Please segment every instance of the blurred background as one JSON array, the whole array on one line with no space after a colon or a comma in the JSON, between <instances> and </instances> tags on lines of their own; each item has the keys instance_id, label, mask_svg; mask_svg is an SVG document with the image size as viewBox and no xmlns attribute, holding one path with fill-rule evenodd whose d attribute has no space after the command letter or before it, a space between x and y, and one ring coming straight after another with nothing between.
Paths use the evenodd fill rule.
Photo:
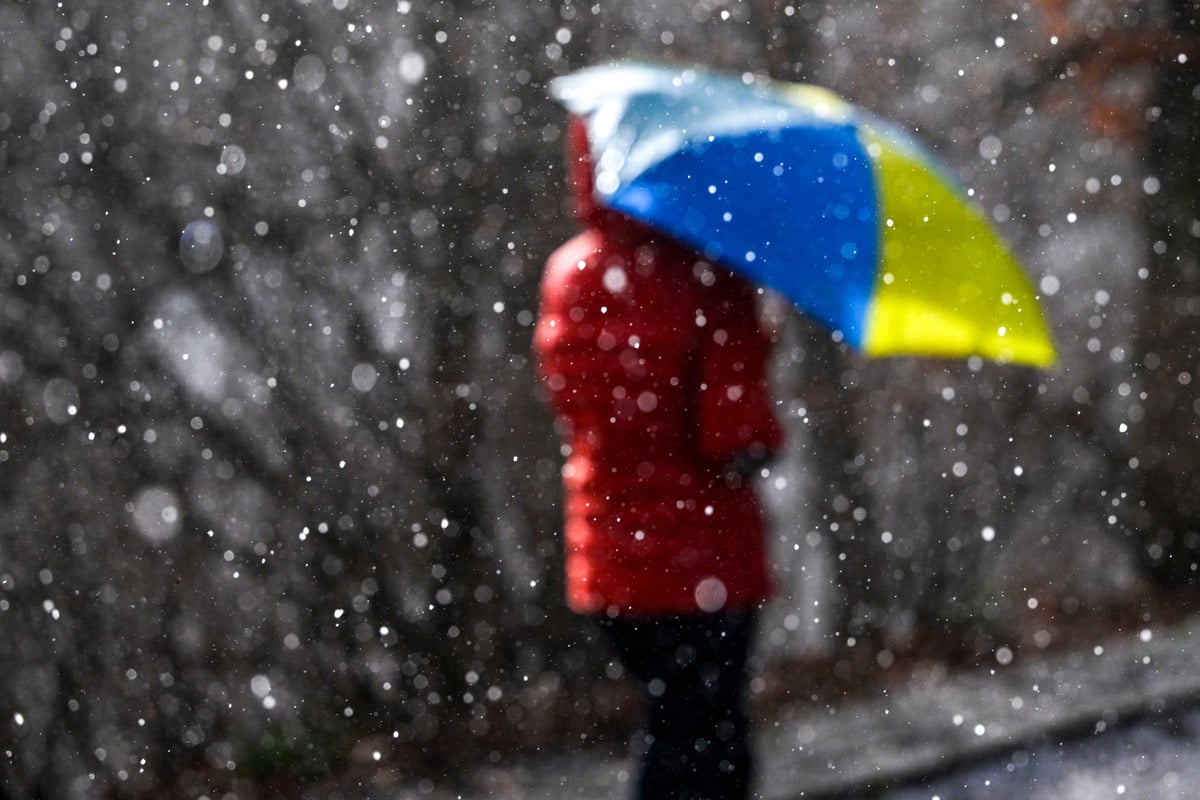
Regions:
<instances>
[{"instance_id":1,"label":"blurred background","mask_svg":"<svg viewBox=\"0 0 1200 800\"><path fill-rule=\"evenodd\" d=\"M549 78L611 58L652 58L821 84L902 125L941 155L1031 272L1062 355L1049 372L977 361L863 360L791 309L777 309L776 387L790 435L787 454L765 480L780 596L766 611L754 688L761 708L846 696L921 668L950 671L1083 644L1121 629L1189 615L1200 557L1200 491L1197 486L1200 343L1200 13L1194 0L771 1L261 0L0 0L0 707L0 794L10 797L287 797L352 770L381 770L426 788L478 765L590 746L623 750L634 692L603 645L561 602L558 441L536 383L529 351L542 260L573 231L562 186L563 112L545 96Z\"/></svg>"}]
</instances>

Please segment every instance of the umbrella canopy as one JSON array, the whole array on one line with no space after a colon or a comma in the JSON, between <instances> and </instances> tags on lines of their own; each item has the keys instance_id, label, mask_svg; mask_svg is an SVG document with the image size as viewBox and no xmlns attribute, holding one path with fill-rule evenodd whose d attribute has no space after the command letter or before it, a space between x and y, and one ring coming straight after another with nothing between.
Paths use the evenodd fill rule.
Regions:
<instances>
[{"instance_id":1,"label":"umbrella canopy","mask_svg":"<svg viewBox=\"0 0 1200 800\"><path fill-rule=\"evenodd\" d=\"M647 223L782 294L868 355L982 356L1000 361L1048 366L1056 356L1031 283L1005 245L965 197L935 158L906 133L816 86L735 77L696 69L632 63L588 68L551 82L551 95L588 124L598 202Z\"/></svg>"}]
</instances>

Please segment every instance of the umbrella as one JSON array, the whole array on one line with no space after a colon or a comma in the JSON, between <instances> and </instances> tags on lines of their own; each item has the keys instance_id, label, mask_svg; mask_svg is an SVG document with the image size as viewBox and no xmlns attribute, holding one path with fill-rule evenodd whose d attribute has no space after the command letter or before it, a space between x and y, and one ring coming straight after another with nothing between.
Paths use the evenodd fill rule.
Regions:
<instances>
[{"instance_id":1,"label":"umbrella","mask_svg":"<svg viewBox=\"0 0 1200 800\"><path fill-rule=\"evenodd\" d=\"M647 64L620 64L587 68L552 81L551 95L586 122L595 170L594 187L598 202L649 224L781 294L868 355L982 356L1000 361L1048 366L1056 355L1032 287L1021 266L934 156L903 131L819 87Z\"/></svg>"}]
</instances>

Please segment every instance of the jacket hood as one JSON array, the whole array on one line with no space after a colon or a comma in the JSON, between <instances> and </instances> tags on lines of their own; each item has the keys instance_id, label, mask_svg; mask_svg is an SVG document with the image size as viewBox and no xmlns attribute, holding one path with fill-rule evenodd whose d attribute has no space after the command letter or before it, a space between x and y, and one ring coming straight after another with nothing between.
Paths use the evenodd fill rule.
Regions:
<instances>
[{"instance_id":1,"label":"jacket hood","mask_svg":"<svg viewBox=\"0 0 1200 800\"><path fill-rule=\"evenodd\" d=\"M565 142L565 161L567 182L574 216L580 222L586 225L593 225L600 222L601 210L594 196L594 167L587 132L586 120L577 116L573 116L569 119Z\"/></svg>"},{"instance_id":2,"label":"jacket hood","mask_svg":"<svg viewBox=\"0 0 1200 800\"><path fill-rule=\"evenodd\" d=\"M588 227L606 229L612 234L620 235L647 236L653 233L650 228L626 215L603 206L596 199L594 181L594 164L585 119L573 115L569 120L565 140L566 177L570 194L572 211L577 221Z\"/></svg>"}]
</instances>

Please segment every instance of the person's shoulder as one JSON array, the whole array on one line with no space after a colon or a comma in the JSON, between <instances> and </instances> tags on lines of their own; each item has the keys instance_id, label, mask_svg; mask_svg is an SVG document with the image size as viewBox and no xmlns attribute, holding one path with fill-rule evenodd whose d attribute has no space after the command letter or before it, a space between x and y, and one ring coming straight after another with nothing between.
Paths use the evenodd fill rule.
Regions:
<instances>
[{"instance_id":1,"label":"person's shoulder","mask_svg":"<svg viewBox=\"0 0 1200 800\"><path fill-rule=\"evenodd\" d=\"M603 239L596 231L588 229L573 237L554 250L548 258L545 267L545 281L561 281L570 279L576 274L597 262L605 249Z\"/></svg>"},{"instance_id":2,"label":"person's shoulder","mask_svg":"<svg viewBox=\"0 0 1200 800\"><path fill-rule=\"evenodd\" d=\"M603 236L593 229L588 229L572 238L557 248L547 259L541 281L541 297L544 308L557 308L567 304L577 304L582 298L593 295L600 282L597 268L607 256L608 250Z\"/></svg>"},{"instance_id":3,"label":"person's shoulder","mask_svg":"<svg viewBox=\"0 0 1200 800\"><path fill-rule=\"evenodd\" d=\"M580 232L562 244L552 252L547 263L555 263L563 261L576 262L580 260L590 261L599 253L606 249L607 245L604 237L600 231L589 228Z\"/></svg>"}]
</instances>

